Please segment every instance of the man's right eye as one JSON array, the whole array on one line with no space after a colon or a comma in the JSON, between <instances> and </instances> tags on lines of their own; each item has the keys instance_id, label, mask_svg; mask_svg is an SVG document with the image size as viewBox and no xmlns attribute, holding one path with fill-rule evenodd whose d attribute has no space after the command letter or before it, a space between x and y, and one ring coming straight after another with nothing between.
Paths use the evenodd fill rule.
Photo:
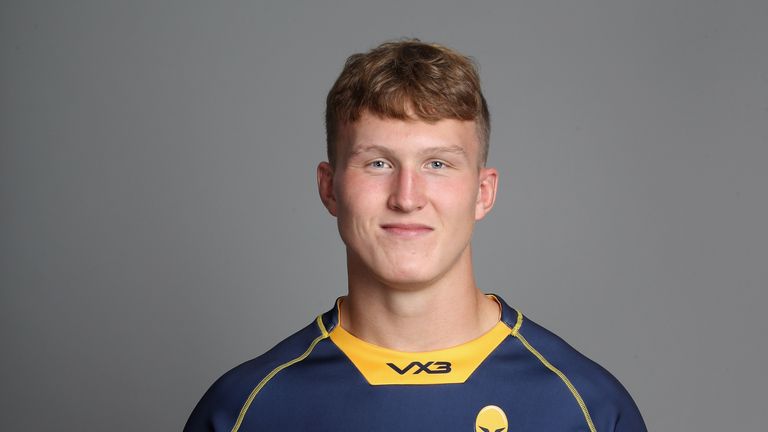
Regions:
<instances>
[{"instance_id":1,"label":"man's right eye","mask_svg":"<svg viewBox=\"0 0 768 432\"><path fill-rule=\"evenodd\" d=\"M381 169L382 168L386 168L390 165L388 163L382 160L376 160L372 162L371 161L370 166L373 168Z\"/></svg>"}]
</instances>

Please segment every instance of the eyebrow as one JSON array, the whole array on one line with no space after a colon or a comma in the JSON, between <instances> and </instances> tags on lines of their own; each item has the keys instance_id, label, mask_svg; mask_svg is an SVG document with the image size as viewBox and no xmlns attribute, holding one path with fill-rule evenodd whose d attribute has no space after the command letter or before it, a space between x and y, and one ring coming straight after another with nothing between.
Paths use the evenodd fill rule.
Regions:
<instances>
[{"instance_id":1,"label":"eyebrow","mask_svg":"<svg viewBox=\"0 0 768 432\"><path fill-rule=\"evenodd\" d=\"M419 151L420 155L443 153L449 153L458 155L467 158L467 152L463 147L456 145L451 145L447 146L435 146L426 148ZM368 145L355 148L350 152L350 158L366 152L378 152L389 155L393 152L387 147L376 145Z\"/></svg>"}]
</instances>

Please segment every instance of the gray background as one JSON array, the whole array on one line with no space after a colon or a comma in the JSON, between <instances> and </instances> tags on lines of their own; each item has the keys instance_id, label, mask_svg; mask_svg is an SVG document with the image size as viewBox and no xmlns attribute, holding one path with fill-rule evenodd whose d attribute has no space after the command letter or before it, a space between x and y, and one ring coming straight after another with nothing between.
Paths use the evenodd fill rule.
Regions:
<instances>
[{"instance_id":1,"label":"gray background","mask_svg":"<svg viewBox=\"0 0 768 432\"><path fill-rule=\"evenodd\" d=\"M390 38L410 36L445 43L477 58L494 119L490 160L502 173L498 206L476 230L475 254L481 288L497 293L613 372L631 391L652 431L765 431L768 376L765 372L768 292L768 1L415 1L197 2L193 1L65 1L2 1L0 8L0 359L0 409L2 430L71 430L152 431L179 430L202 393L225 370L260 353L305 324L345 292L343 247L315 191L314 168L324 156L323 98L347 56Z\"/></svg>"}]
</instances>

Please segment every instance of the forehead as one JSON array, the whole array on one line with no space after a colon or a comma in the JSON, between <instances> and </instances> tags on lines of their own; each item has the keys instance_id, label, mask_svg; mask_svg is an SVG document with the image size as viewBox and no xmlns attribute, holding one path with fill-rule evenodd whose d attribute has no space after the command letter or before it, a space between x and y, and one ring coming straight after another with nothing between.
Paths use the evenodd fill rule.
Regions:
<instances>
[{"instance_id":1,"label":"forehead","mask_svg":"<svg viewBox=\"0 0 768 432\"><path fill-rule=\"evenodd\" d=\"M408 119L404 120L380 117L365 111L356 122L340 125L337 143L337 153L341 160L372 148L379 149L387 149L392 152L404 153L419 152L428 149L442 149L457 153L463 153L471 162L478 163L480 158L480 142L477 132L477 125L475 121L466 121L451 119L444 119L434 122L429 122L417 119Z\"/></svg>"}]
</instances>

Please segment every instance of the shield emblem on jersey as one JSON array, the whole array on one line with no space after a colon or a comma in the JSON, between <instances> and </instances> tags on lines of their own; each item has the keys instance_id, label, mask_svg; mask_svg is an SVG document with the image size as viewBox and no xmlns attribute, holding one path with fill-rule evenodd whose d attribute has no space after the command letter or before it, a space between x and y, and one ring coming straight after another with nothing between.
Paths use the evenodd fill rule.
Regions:
<instances>
[{"instance_id":1,"label":"shield emblem on jersey","mask_svg":"<svg viewBox=\"0 0 768 432\"><path fill-rule=\"evenodd\" d=\"M508 432L508 423L506 415L502 409L494 405L489 405L481 409L476 417L475 428L475 432Z\"/></svg>"}]
</instances>

